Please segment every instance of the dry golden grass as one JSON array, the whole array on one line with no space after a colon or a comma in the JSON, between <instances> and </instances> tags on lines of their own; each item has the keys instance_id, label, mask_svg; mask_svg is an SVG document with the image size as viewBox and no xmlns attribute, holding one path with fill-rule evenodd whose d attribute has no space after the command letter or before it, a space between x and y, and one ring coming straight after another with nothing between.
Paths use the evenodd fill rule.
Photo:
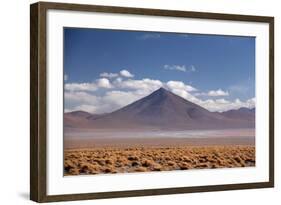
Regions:
<instances>
[{"instance_id":1,"label":"dry golden grass","mask_svg":"<svg viewBox=\"0 0 281 205\"><path fill-rule=\"evenodd\" d=\"M138 172L163 171L197 169L210 168L221 168L242 167L255 166L255 146L204 146L200 147L184 146L179 146L177 147L140 147L118 148L99 148L87 149L65 150L64 167L65 175L95 174L118 173Z\"/></svg>"}]
</instances>

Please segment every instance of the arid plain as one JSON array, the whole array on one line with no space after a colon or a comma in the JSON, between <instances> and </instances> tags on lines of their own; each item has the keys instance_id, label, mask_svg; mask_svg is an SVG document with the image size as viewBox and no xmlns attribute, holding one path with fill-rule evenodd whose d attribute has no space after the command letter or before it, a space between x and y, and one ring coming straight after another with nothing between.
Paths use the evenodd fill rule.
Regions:
<instances>
[{"instance_id":1,"label":"arid plain","mask_svg":"<svg viewBox=\"0 0 281 205\"><path fill-rule=\"evenodd\" d=\"M115 148L100 148L84 149L66 150L64 163L65 175L93 174L120 173L136 172L159 171L184 170L192 169L213 168L223 168L242 167L255 166L255 147L243 145L244 146L198 146L156 147L141 147Z\"/></svg>"},{"instance_id":2,"label":"arid plain","mask_svg":"<svg viewBox=\"0 0 281 205\"><path fill-rule=\"evenodd\" d=\"M83 140L72 137L65 140L64 165L65 175L97 174L120 173L138 172L159 171L184 170L193 169L246 167L255 166L255 139L251 130L228 130L225 136L214 137L210 136L205 136L185 138L180 136L171 138L165 136L161 138L157 137L131 138L121 138L107 137L93 139L85 137ZM240 136L230 136L236 132L240 132Z\"/></svg>"}]
</instances>

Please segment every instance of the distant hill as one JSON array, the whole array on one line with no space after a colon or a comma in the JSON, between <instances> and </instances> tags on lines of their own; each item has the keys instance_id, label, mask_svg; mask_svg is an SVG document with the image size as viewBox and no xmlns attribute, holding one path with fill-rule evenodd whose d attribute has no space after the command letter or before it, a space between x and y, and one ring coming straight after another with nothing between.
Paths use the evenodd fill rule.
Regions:
<instances>
[{"instance_id":1,"label":"distant hill","mask_svg":"<svg viewBox=\"0 0 281 205\"><path fill-rule=\"evenodd\" d=\"M65 116L73 117L77 117L86 118L90 117L94 114L87 113L89 112L81 111L74 111L72 112L66 113Z\"/></svg>"},{"instance_id":2,"label":"distant hill","mask_svg":"<svg viewBox=\"0 0 281 205\"><path fill-rule=\"evenodd\" d=\"M81 111L66 113L64 119L64 125L67 127L71 127L95 129L153 129L174 130L197 129L214 129L237 128L245 128L254 127L255 112L246 108L242 108L238 110L233 110L222 113L215 112L211 112L200 106L184 99L163 88L160 88L149 95L122 108L114 112L102 115L95 115Z\"/></svg>"},{"instance_id":3,"label":"distant hill","mask_svg":"<svg viewBox=\"0 0 281 205\"><path fill-rule=\"evenodd\" d=\"M235 110L231 110L221 113L223 116L234 119L241 119L250 121L254 121L255 119L255 108L251 109L247 108L242 108Z\"/></svg>"},{"instance_id":4,"label":"distant hill","mask_svg":"<svg viewBox=\"0 0 281 205\"><path fill-rule=\"evenodd\" d=\"M68 127L77 128L75 127L86 128L91 127L92 125L91 119L95 119L103 115L92 114L84 111L74 111L72 112L64 113L64 127Z\"/></svg>"}]
</instances>

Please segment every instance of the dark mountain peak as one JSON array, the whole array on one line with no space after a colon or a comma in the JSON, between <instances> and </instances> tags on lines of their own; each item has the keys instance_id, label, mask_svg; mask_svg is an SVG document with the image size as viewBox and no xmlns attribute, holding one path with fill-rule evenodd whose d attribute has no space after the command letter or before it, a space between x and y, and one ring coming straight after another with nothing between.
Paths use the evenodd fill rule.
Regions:
<instances>
[{"instance_id":1,"label":"dark mountain peak","mask_svg":"<svg viewBox=\"0 0 281 205\"><path fill-rule=\"evenodd\" d=\"M154 98L154 99L156 98L161 101L169 99L178 100L182 101L183 100L187 102L192 103L187 100L178 95L177 95L170 91L162 87L160 87L160 88L156 90L147 96L142 99L149 99Z\"/></svg>"},{"instance_id":2,"label":"dark mountain peak","mask_svg":"<svg viewBox=\"0 0 281 205\"><path fill-rule=\"evenodd\" d=\"M172 122L173 126L182 126L180 127L190 126L197 121L201 119L205 121L210 119L215 120L223 118L221 116L210 112L204 108L181 97L169 91L164 88L160 88L147 96L136 101L118 110L113 112L108 115L104 116L104 119L114 118L126 120L129 123L135 122L136 123L154 125L160 127L166 126L170 128Z\"/></svg>"},{"instance_id":3,"label":"dark mountain peak","mask_svg":"<svg viewBox=\"0 0 281 205\"><path fill-rule=\"evenodd\" d=\"M153 92L147 96L136 101L116 111L112 112L112 114L125 113L131 115L146 115L151 118L153 116L157 115L158 117L166 115L170 116L181 115L185 115L186 113L193 112L193 113L199 111L199 112L210 113L210 112L202 107L183 98L162 87Z\"/></svg>"},{"instance_id":4,"label":"dark mountain peak","mask_svg":"<svg viewBox=\"0 0 281 205\"><path fill-rule=\"evenodd\" d=\"M157 90L153 92L165 92L163 93L167 92L171 92L169 91L163 87L161 87Z\"/></svg>"},{"instance_id":5,"label":"dark mountain peak","mask_svg":"<svg viewBox=\"0 0 281 205\"><path fill-rule=\"evenodd\" d=\"M187 101L181 97L162 87L157 90L153 92L145 97L131 104L132 105L136 106L144 108L143 107L155 109L155 107L161 107L161 105L165 105L173 103L177 103L183 101L189 102ZM171 108L175 107L172 105L171 105L167 105ZM152 107L153 105L153 108Z\"/></svg>"},{"instance_id":6,"label":"dark mountain peak","mask_svg":"<svg viewBox=\"0 0 281 205\"><path fill-rule=\"evenodd\" d=\"M171 92L166 89L162 87L160 87L160 88L151 93L149 96L157 95L158 96L166 96L173 93L171 93Z\"/></svg>"}]
</instances>

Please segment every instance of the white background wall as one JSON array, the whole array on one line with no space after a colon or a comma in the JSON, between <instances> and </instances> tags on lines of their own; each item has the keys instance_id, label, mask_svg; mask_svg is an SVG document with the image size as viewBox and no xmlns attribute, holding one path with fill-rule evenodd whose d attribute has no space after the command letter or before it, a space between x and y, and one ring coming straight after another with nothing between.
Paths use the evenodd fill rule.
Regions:
<instances>
[{"instance_id":1,"label":"white background wall","mask_svg":"<svg viewBox=\"0 0 281 205\"><path fill-rule=\"evenodd\" d=\"M29 4L36 1L16 0L1 1L0 14L1 16L0 21L1 25L0 36L0 71L0 126L1 130L0 139L0 204L31 204L32 202L28 200L29 196ZM119 204L188 204L214 204L218 205L247 204L277 204L281 194L280 168L281 164L279 158L281 154L280 142L280 105L280 92L278 92L281 85L280 60L281 12L277 0L210 0L141 0L82 0L78 2L78 0L71 1L59 0L62 2L68 2L109 5L137 7L198 11L229 13L257 15L264 15L275 16L275 106L275 123L276 127L275 131L276 179L276 187L272 189L246 190L203 193L188 194L164 196L142 197L76 202L67 202L59 204L90 204L94 203L98 205Z\"/></svg>"}]
</instances>

